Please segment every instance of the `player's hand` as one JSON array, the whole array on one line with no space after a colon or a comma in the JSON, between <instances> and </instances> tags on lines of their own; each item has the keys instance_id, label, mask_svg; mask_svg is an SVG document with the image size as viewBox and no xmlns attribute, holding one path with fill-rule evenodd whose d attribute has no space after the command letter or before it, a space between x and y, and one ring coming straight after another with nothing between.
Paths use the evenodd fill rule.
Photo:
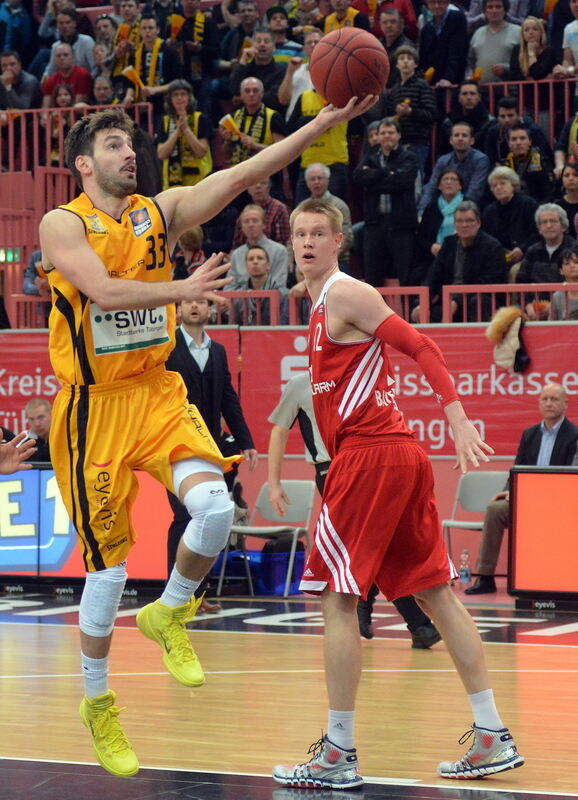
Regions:
<instances>
[{"instance_id":1,"label":"player's hand","mask_svg":"<svg viewBox=\"0 0 578 800\"><path fill-rule=\"evenodd\" d=\"M509 501L509 498L510 492L506 490L496 494L495 496L490 499L490 502L494 502L498 500L504 499Z\"/></svg>"},{"instance_id":2,"label":"player's hand","mask_svg":"<svg viewBox=\"0 0 578 800\"><path fill-rule=\"evenodd\" d=\"M223 288L232 282L232 277L222 277L231 266L229 262L223 263L224 253L220 252L211 256L201 265L195 271L191 276L179 282L182 286L182 300L208 299L219 305L228 305L228 300L218 294L218 290Z\"/></svg>"},{"instance_id":3,"label":"player's hand","mask_svg":"<svg viewBox=\"0 0 578 800\"><path fill-rule=\"evenodd\" d=\"M337 108L331 104L328 105L321 110L316 119L321 122L326 130L340 123L348 121L367 112L379 99L379 95L369 95L359 102L356 96L351 99L344 108Z\"/></svg>"},{"instance_id":4,"label":"player's hand","mask_svg":"<svg viewBox=\"0 0 578 800\"><path fill-rule=\"evenodd\" d=\"M279 516L286 516L287 505L292 505L287 495L281 485L274 487L270 484L269 487L269 500L274 509Z\"/></svg>"},{"instance_id":5,"label":"player's hand","mask_svg":"<svg viewBox=\"0 0 578 800\"><path fill-rule=\"evenodd\" d=\"M36 452L35 439L30 439L26 441L28 434L26 430L7 443L2 442L3 435L0 430L0 473L5 474L10 474L19 470L27 470L32 469L32 465L22 463Z\"/></svg>"},{"instance_id":6,"label":"player's hand","mask_svg":"<svg viewBox=\"0 0 578 800\"><path fill-rule=\"evenodd\" d=\"M487 453L494 454L493 448L484 442L481 438L478 431L466 417L458 422L454 422L450 423L454 434L454 440L457 458L453 469L459 468L464 475L468 470L468 462L472 464L474 467L478 467L480 462L488 462L489 460Z\"/></svg>"},{"instance_id":7,"label":"player's hand","mask_svg":"<svg viewBox=\"0 0 578 800\"><path fill-rule=\"evenodd\" d=\"M258 461L258 451L253 448L247 449L241 451L244 459L249 465L249 470L252 471L256 468Z\"/></svg>"}]
</instances>

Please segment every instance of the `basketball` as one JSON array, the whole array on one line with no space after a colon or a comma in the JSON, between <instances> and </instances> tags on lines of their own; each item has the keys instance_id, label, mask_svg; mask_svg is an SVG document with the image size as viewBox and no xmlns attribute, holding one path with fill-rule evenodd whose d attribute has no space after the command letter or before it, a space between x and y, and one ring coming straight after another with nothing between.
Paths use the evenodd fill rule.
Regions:
<instances>
[{"instance_id":1,"label":"basketball","mask_svg":"<svg viewBox=\"0 0 578 800\"><path fill-rule=\"evenodd\" d=\"M360 100L368 95L379 95L385 87L389 74L389 60L385 49L374 35L362 29L348 27L333 31L322 38L314 48L310 60L310 76L315 89L323 98L337 107L344 107L354 95Z\"/></svg>"}]
</instances>

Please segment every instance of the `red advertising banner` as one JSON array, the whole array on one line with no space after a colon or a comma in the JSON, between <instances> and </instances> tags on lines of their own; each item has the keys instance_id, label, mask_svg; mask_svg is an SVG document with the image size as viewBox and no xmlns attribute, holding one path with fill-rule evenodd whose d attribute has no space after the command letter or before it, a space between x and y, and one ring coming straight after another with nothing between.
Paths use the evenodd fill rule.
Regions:
<instances>
[{"instance_id":1,"label":"red advertising banner","mask_svg":"<svg viewBox=\"0 0 578 800\"><path fill-rule=\"evenodd\" d=\"M538 323L524 327L524 341L532 362L524 374L510 374L495 365L492 357L493 347L484 337L485 325L431 326L425 330L440 346L468 414L484 438L495 450L497 455L515 455L522 430L538 421L538 394L545 383L552 381L562 383L569 396L568 417L578 423L578 358L578 325ZM266 419L277 402L283 386L292 375L307 368L306 333L304 328L270 329L242 328L243 371L242 376L242 399L244 410L250 410L249 420L258 451L266 452L269 430ZM389 354L399 407L422 445L430 455L453 455L454 451L449 428L443 411L434 399L430 388L416 363L391 348ZM299 437L290 438L291 448L288 452L303 453Z\"/></svg>"},{"instance_id":2,"label":"red advertising banner","mask_svg":"<svg viewBox=\"0 0 578 800\"><path fill-rule=\"evenodd\" d=\"M498 455L508 456L516 452L521 431L538 420L537 397L543 384L550 381L561 382L569 396L568 418L578 422L578 358L578 325L563 323L538 323L524 328L525 345L532 360L529 369L523 374L509 374L494 364L491 346L484 337L484 325L429 326L426 331L441 347L468 414ZM278 401L282 388L292 375L307 368L306 328L241 328L216 328L210 328L210 335L226 347L234 386L239 386L243 408L259 452L266 453L270 427L267 418ZM31 397L44 396L51 400L59 389L48 360L47 333L33 331L22 333L3 331L0 335L0 424L16 432L24 428L23 407ZM431 389L415 363L391 349L390 360L400 408L425 449L432 455L452 455L453 449L449 428L443 412L432 397ZM302 453L303 448L298 435L292 434L287 452Z\"/></svg>"},{"instance_id":3,"label":"red advertising banner","mask_svg":"<svg viewBox=\"0 0 578 800\"><path fill-rule=\"evenodd\" d=\"M48 350L48 332L39 330L26 332L3 330L0 333L0 424L17 434L26 427L24 408L27 402L33 397L44 397L52 402L60 387L51 367ZM211 337L222 344L226 350L233 386L237 389L240 360L240 336L238 327L211 327Z\"/></svg>"}]
</instances>

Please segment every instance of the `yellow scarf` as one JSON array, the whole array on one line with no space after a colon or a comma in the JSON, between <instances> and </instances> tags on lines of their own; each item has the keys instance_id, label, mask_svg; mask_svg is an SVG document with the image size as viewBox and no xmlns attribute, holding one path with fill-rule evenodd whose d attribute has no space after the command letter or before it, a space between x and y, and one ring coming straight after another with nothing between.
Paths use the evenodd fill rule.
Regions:
<instances>
[{"instance_id":1,"label":"yellow scarf","mask_svg":"<svg viewBox=\"0 0 578 800\"><path fill-rule=\"evenodd\" d=\"M159 58L159 54L163 43L163 39L156 38L153 46L147 74L145 78L142 73L144 47L144 43L140 44L135 53L135 68L137 73L141 79L146 78L142 82L147 86L153 86L160 85L160 75L157 74L157 67ZM136 86L137 92L137 100L140 93L140 89Z\"/></svg>"}]
</instances>

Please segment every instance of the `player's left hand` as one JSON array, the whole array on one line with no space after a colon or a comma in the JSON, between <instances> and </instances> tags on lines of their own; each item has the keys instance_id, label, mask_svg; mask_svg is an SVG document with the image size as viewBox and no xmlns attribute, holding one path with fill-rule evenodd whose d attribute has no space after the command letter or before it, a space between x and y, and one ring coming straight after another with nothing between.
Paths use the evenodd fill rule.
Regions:
<instances>
[{"instance_id":1,"label":"player's left hand","mask_svg":"<svg viewBox=\"0 0 578 800\"><path fill-rule=\"evenodd\" d=\"M231 266L229 262L222 263L225 254L221 252L212 255L187 278L179 282L183 291L181 299L187 300L204 299L210 300L219 305L228 305L228 299L219 295L218 290L222 289L232 282L232 277L222 277Z\"/></svg>"},{"instance_id":2,"label":"player's left hand","mask_svg":"<svg viewBox=\"0 0 578 800\"><path fill-rule=\"evenodd\" d=\"M359 101L357 97L352 97L345 107L341 108L337 108L331 104L324 107L318 114L317 119L321 121L326 129L343 122L346 122L367 112L379 99L379 95L370 95Z\"/></svg>"},{"instance_id":3,"label":"player's left hand","mask_svg":"<svg viewBox=\"0 0 578 800\"><path fill-rule=\"evenodd\" d=\"M493 448L484 442L481 438L478 431L475 427L467 418L458 422L452 424L452 428L454 435L454 440L457 458L453 468L461 470L462 474L468 473L468 461L475 467L479 467L479 462L488 462L489 460L487 453L494 454Z\"/></svg>"},{"instance_id":4,"label":"player's left hand","mask_svg":"<svg viewBox=\"0 0 578 800\"><path fill-rule=\"evenodd\" d=\"M241 452L245 461L249 462L249 470L252 471L256 468L258 461L258 452L255 448L242 450Z\"/></svg>"},{"instance_id":5,"label":"player's left hand","mask_svg":"<svg viewBox=\"0 0 578 800\"><path fill-rule=\"evenodd\" d=\"M28 433L24 431L18 435L8 443L2 443L2 433L0 430L0 473L5 474L10 474L20 470L31 469L33 465L22 463L32 456L36 449L36 443L34 439L27 439Z\"/></svg>"}]
</instances>

